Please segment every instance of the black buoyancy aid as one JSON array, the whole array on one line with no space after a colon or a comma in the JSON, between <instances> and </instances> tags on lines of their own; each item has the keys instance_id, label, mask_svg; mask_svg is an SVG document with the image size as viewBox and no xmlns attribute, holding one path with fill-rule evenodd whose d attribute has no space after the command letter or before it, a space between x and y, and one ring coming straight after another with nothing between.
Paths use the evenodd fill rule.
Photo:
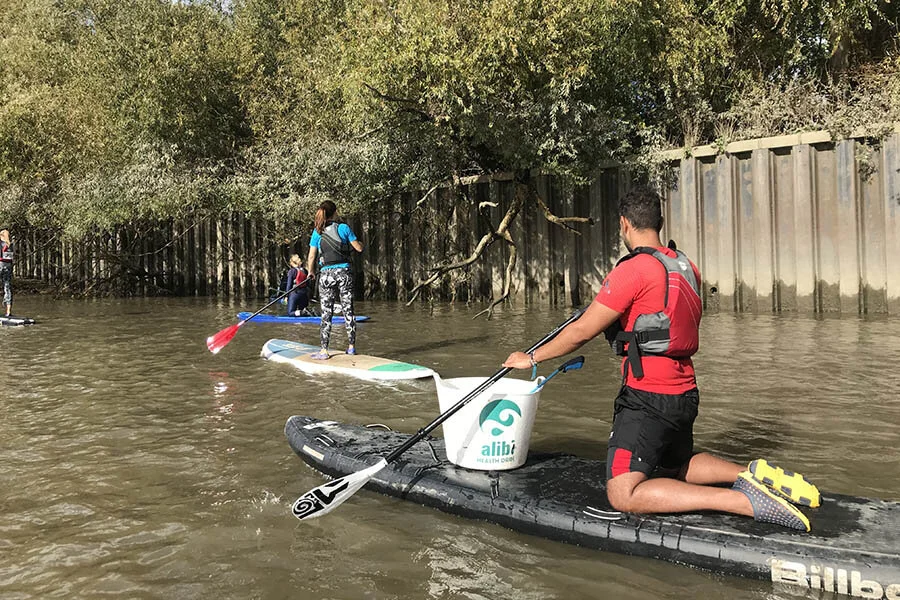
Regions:
<instances>
[{"instance_id":1,"label":"black buoyancy aid","mask_svg":"<svg viewBox=\"0 0 900 600\"><path fill-rule=\"evenodd\" d=\"M663 311L638 315L631 331L625 331L618 320L604 333L617 355L628 356L623 367L623 374L626 378L629 365L635 377L643 377L641 358L644 354L677 358L686 358L695 354L699 346L699 325L702 314L702 304L699 284L690 261L685 254L674 248L674 242L668 246L676 252L676 257L671 257L654 248L639 247L618 261L617 265L638 255L645 254L652 256L660 262L665 269L666 289Z\"/></svg>"},{"instance_id":2,"label":"black buoyancy aid","mask_svg":"<svg viewBox=\"0 0 900 600\"><path fill-rule=\"evenodd\" d=\"M338 233L338 229L339 223L333 221L328 223L321 233L321 241L320 245L321 257L321 265L324 266L343 263L349 263L351 259L350 243L342 241Z\"/></svg>"},{"instance_id":3,"label":"black buoyancy aid","mask_svg":"<svg viewBox=\"0 0 900 600\"><path fill-rule=\"evenodd\" d=\"M13 250L11 245L4 242L0 241L0 262L9 263L13 263Z\"/></svg>"}]
</instances>

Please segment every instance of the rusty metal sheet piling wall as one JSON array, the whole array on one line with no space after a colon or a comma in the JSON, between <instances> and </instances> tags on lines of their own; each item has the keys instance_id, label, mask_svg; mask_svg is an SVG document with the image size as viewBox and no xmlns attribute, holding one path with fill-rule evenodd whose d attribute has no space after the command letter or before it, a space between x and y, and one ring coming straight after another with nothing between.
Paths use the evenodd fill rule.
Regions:
<instances>
[{"instance_id":1,"label":"rusty metal sheet piling wall","mask_svg":"<svg viewBox=\"0 0 900 600\"><path fill-rule=\"evenodd\" d=\"M722 148L706 146L664 153L672 177L664 187L665 239L671 238L700 265L706 310L765 312L777 311L900 314L900 268L892 257L900 256L900 129L877 142L863 137L833 141L827 131L736 142ZM17 277L69 283L76 289L103 293L117 277L130 276L120 293L138 294L217 295L257 299L278 285L293 251L305 259L308 230L290 248L272 235L274 224L235 214L189 222L168 221L151 230L97 233L76 244L40 231L13 231ZM438 264L466 260L490 226L496 226L516 197L516 184L507 176L473 178L458 186L384 200L365 215L351 216L349 221L368 247L355 264L358 296L377 299L407 300L413 287ZM574 186L554 176L535 174L531 183L555 215L592 217L594 225L573 224L580 236L547 221L535 202L527 202L510 231L517 248L517 261L511 272L511 304L580 305L590 301L606 274L625 251L618 237L617 199L633 184L628 170L609 163L589 186ZM484 303L499 295L511 250L498 238L487 248L482 259L434 284L430 297L443 301Z\"/></svg>"},{"instance_id":2,"label":"rusty metal sheet piling wall","mask_svg":"<svg viewBox=\"0 0 900 600\"><path fill-rule=\"evenodd\" d=\"M900 255L900 133L895 133L878 144L865 144L853 138L834 142L822 136L792 136L732 144L727 153L710 155L702 150L679 161L677 182L666 193L666 234L697 260L703 274L707 308L754 312L782 311L900 314L900 267L889 257Z\"/></svg>"}]
</instances>

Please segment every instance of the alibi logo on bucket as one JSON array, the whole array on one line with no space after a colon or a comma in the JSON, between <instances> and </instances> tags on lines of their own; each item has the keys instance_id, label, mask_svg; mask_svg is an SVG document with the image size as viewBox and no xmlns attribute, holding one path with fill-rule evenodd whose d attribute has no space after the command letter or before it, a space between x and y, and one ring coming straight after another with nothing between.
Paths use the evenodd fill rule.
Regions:
<instances>
[{"instance_id":1,"label":"alibi logo on bucket","mask_svg":"<svg viewBox=\"0 0 900 600\"><path fill-rule=\"evenodd\" d=\"M479 426L482 432L492 438L489 443L482 445L480 455L475 461L485 464L500 464L513 462L515 453L515 421L523 416L520 407L510 399L499 399L488 403L482 410L479 416Z\"/></svg>"}]
</instances>

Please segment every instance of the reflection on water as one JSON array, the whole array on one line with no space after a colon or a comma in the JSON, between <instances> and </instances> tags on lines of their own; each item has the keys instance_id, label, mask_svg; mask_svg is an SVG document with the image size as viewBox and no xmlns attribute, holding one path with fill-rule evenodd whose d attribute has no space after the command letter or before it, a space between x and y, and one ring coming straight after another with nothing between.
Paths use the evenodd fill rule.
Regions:
<instances>
[{"instance_id":1,"label":"reflection on water","mask_svg":"<svg viewBox=\"0 0 900 600\"><path fill-rule=\"evenodd\" d=\"M412 433L436 417L437 401L431 380L382 385L335 377L313 377L258 358L263 341L274 336L316 343L316 326L247 325L217 357L206 352L205 337L234 322L239 307L206 299L62 301L23 297L19 309L41 319L36 327L0 330L3 353L0 433L4 491L0 507L0 598L70 598L588 598L789 598L802 597L762 582L736 580L650 560L604 554L522 535L362 491L329 517L300 524L289 515L290 502L323 480L290 453L281 428L290 414L305 414L358 423L378 422ZM893 450L900 435L900 324L897 320L718 314L705 318L697 363L701 387L701 413L695 431L698 446L742 462L763 454L812 475L824 490L900 500L900 457ZM510 350L529 346L566 317L568 310L508 310L489 322L470 319L477 310L464 307L408 307L391 303L361 303L360 310L374 318L358 328L364 352L422 364L448 377L491 375ZM561 450L602 459L618 382L618 361L599 341L585 348L586 368L553 380L544 390L532 440L533 450Z\"/></svg>"}]
</instances>

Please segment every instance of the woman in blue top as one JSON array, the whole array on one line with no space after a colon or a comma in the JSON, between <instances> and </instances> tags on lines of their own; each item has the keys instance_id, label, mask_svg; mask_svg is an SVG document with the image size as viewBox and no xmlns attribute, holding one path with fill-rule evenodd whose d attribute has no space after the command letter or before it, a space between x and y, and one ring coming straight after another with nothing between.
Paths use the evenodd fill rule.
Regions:
<instances>
[{"instance_id":1,"label":"woman in blue top","mask_svg":"<svg viewBox=\"0 0 900 600\"><path fill-rule=\"evenodd\" d=\"M10 318L11 314L12 296L11 285L13 261L13 252L8 229L2 228L0 231L0 281L3 287L3 303L5 306L5 316Z\"/></svg>"},{"instance_id":2,"label":"woman in blue top","mask_svg":"<svg viewBox=\"0 0 900 600\"><path fill-rule=\"evenodd\" d=\"M335 300L341 305L348 335L348 345L347 354L355 355L356 323L353 307L353 281L350 267L351 249L361 253L364 247L347 224L336 222L337 208L333 201L323 201L315 213L315 227L311 237L307 268L308 272L313 275L318 256L319 273L318 285L321 314L320 335L321 351L310 356L322 360L329 358L328 351L331 329L331 322Z\"/></svg>"}]
</instances>

